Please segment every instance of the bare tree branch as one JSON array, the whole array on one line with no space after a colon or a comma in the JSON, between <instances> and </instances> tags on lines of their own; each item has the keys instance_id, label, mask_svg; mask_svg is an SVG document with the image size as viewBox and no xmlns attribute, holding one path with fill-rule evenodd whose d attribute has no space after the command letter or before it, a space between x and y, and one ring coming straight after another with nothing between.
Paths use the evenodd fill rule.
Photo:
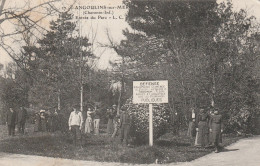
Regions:
<instances>
[{"instance_id":1,"label":"bare tree branch","mask_svg":"<svg viewBox=\"0 0 260 166\"><path fill-rule=\"evenodd\" d=\"M0 7L0 17L2 13L2 11L3 11L6 0L2 0Z\"/></svg>"}]
</instances>

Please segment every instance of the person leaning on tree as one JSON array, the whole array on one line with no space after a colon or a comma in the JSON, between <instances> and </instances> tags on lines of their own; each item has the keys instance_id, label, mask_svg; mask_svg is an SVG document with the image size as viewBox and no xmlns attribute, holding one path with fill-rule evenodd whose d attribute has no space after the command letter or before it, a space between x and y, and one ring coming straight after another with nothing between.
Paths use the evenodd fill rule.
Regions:
<instances>
[{"instance_id":1,"label":"person leaning on tree","mask_svg":"<svg viewBox=\"0 0 260 166\"><path fill-rule=\"evenodd\" d=\"M17 115L15 110L11 107L7 112L6 117L6 124L8 128L8 132L9 136L14 136L15 134L15 128Z\"/></svg>"},{"instance_id":2,"label":"person leaning on tree","mask_svg":"<svg viewBox=\"0 0 260 166\"><path fill-rule=\"evenodd\" d=\"M69 130L71 131L73 139L73 143L75 146L80 145L81 147L81 131L83 123L83 117L81 112L74 107L73 106L73 110L70 114L69 120L68 122L69 126Z\"/></svg>"},{"instance_id":3,"label":"person leaning on tree","mask_svg":"<svg viewBox=\"0 0 260 166\"><path fill-rule=\"evenodd\" d=\"M211 116L210 123L210 131L212 134L212 140L214 144L216 154L217 153L218 153L220 149L219 143L222 143L222 139L223 125L222 114L221 116L216 108L214 112L215 113Z\"/></svg>"}]
</instances>

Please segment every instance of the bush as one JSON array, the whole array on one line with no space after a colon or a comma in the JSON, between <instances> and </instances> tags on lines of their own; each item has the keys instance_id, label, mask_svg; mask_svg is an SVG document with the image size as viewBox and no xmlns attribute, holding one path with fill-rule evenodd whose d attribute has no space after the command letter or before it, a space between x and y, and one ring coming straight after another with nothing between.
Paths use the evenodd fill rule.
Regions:
<instances>
[{"instance_id":1,"label":"bush","mask_svg":"<svg viewBox=\"0 0 260 166\"><path fill-rule=\"evenodd\" d=\"M253 119L252 117L256 116L256 111L251 110L250 108L244 107L242 108L241 108L237 111L232 111L232 116L229 118L228 123L226 127L226 130L230 132L234 132L239 134L242 133L250 133L254 132L252 130L254 127Z\"/></svg>"},{"instance_id":2,"label":"bush","mask_svg":"<svg viewBox=\"0 0 260 166\"><path fill-rule=\"evenodd\" d=\"M130 134L135 144L136 143L141 144L148 143L149 137L149 105L147 104L133 104L132 102L132 98L131 98L127 100L125 106L131 117L132 122L131 125ZM168 124L169 126L170 117L170 113L167 104L153 104L153 136L155 140L167 132Z\"/></svg>"}]
</instances>

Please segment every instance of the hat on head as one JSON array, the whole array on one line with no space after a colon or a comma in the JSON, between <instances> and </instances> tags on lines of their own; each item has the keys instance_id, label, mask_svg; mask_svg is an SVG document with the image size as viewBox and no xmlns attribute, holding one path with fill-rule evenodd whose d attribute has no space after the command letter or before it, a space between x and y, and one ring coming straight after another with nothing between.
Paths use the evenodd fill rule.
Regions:
<instances>
[{"instance_id":1,"label":"hat on head","mask_svg":"<svg viewBox=\"0 0 260 166\"><path fill-rule=\"evenodd\" d=\"M42 109L41 111L40 109L40 113L42 113L46 111Z\"/></svg>"},{"instance_id":2,"label":"hat on head","mask_svg":"<svg viewBox=\"0 0 260 166\"><path fill-rule=\"evenodd\" d=\"M127 108L123 106L124 107L121 107L122 112L123 111L126 111L127 109Z\"/></svg>"}]
</instances>

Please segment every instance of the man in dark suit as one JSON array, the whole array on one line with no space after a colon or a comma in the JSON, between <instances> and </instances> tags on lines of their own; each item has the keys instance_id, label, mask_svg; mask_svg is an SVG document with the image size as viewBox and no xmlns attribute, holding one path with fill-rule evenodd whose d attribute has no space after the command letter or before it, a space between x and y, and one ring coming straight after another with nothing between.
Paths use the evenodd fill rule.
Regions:
<instances>
[{"instance_id":1,"label":"man in dark suit","mask_svg":"<svg viewBox=\"0 0 260 166\"><path fill-rule=\"evenodd\" d=\"M24 110L24 107L20 107L20 108L17 113L17 121L18 129L19 133L24 134L25 123L26 121L27 116L27 112L25 108Z\"/></svg>"},{"instance_id":2,"label":"man in dark suit","mask_svg":"<svg viewBox=\"0 0 260 166\"><path fill-rule=\"evenodd\" d=\"M15 110L12 109L14 108L10 108L7 113L6 119L6 123L8 127L8 132L10 137L11 135L14 136L15 134L15 130L16 118L16 114Z\"/></svg>"},{"instance_id":3,"label":"man in dark suit","mask_svg":"<svg viewBox=\"0 0 260 166\"><path fill-rule=\"evenodd\" d=\"M220 115L217 109L213 112L215 113L211 116L210 123L210 132L212 132L212 140L214 144L215 148L215 152L218 153L220 148L219 143L223 142L222 141L223 124L222 115Z\"/></svg>"}]
</instances>

